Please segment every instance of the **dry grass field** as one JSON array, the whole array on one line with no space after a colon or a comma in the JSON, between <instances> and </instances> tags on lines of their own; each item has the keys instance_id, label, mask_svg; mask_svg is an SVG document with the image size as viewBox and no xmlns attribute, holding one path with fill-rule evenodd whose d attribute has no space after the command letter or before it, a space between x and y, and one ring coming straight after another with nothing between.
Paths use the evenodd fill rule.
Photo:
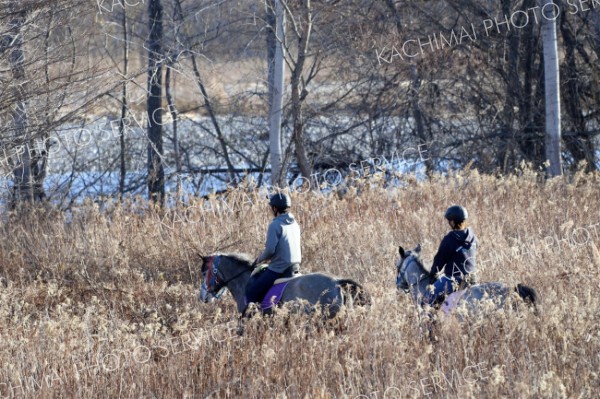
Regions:
<instances>
[{"instance_id":1,"label":"dry grass field","mask_svg":"<svg viewBox=\"0 0 600 399\"><path fill-rule=\"evenodd\" d=\"M384 190L375 179L360 182L361 187L330 197L309 193L293 195L295 213L303 230L303 271L323 271L362 282L373 298L372 307L344 310L335 327L322 327L304 317L280 315L271 320L255 318L247 323L243 336L237 336L237 312L229 294L210 304L198 303L199 255L218 250L259 254L270 218L264 199L234 190L225 203L199 201L190 208L163 213L149 209L142 200L108 205L101 213L96 204L83 205L70 216L47 209L35 209L24 215L9 215L0 227L0 397L54 398L597 398L600 391L600 307L598 273L600 266L600 175L582 175L545 182L529 170L516 177L490 177L470 171L420 182L408 176L405 188ZM464 204L472 215L471 224L479 238L480 280L527 284L536 288L541 299L541 315L522 308L513 308L461 325L449 320L435 327L436 340L427 340L419 323L419 312L408 296L396 292L394 264L399 243L409 248L420 242L429 263L447 227L442 212L452 203Z\"/></svg>"}]
</instances>

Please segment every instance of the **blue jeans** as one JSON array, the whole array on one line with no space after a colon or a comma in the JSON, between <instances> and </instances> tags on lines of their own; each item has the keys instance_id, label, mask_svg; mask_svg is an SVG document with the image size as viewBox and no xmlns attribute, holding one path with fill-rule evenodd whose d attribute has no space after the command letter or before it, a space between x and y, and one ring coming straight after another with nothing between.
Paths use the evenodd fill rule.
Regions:
<instances>
[{"instance_id":1,"label":"blue jeans","mask_svg":"<svg viewBox=\"0 0 600 399\"><path fill-rule=\"evenodd\" d=\"M434 290L433 293L424 296L423 303L426 304L433 305L440 296L445 293L449 294L455 291L453 285L457 285L460 284L461 280L456 278L452 279L444 275L434 281L433 286Z\"/></svg>"}]
</instances>

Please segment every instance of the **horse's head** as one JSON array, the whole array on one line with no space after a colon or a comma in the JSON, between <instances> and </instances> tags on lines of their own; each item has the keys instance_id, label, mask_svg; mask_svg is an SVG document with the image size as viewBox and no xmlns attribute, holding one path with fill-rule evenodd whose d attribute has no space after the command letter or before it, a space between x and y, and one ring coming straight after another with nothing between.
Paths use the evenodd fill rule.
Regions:
<instances>
[{"instance_id":1,"label":"horse's head","mask_svg":"<svg viewBox=\"0 0 600 399\"><path fill-rule=\"evenodd\" d=\"M201 291L198 299L203 302L208 302L212 299L219 298L222 294L229 283L235 280L243 275L252 271L252 262L247 254L215 254L202 258L202 265L201 269L202 275Z\"/></svg>"},{"instance_id":2,"label":"horse's head","mask_svg":"<svg viewBox=\"0 0 600 399\"><path fill-rule=\"evenodd\" d=\"M398 290L409 291L410 287L416 285L423 279L423 275L427 273L423 266L420 255L421 251L421 247L420 244L411 250L405 251L403 247L399 245L399 251L400 259L395 263L397 273L396 284Z\"/></svg>"},{"instance_id":3,"label":"horse's head","mask_svg":"<svg viewBox=\"0 0 600 399\"><path fill-rule=\"evenodd\" d=\"M218 298L221 294L225 286L220 277L219 265L221 260L221 255L212 255L210 256L202 257L202 264L201 269L202 277L202 281L200 289L199 300L206 303L215 298Z\"/></svg>"}]
</instances>

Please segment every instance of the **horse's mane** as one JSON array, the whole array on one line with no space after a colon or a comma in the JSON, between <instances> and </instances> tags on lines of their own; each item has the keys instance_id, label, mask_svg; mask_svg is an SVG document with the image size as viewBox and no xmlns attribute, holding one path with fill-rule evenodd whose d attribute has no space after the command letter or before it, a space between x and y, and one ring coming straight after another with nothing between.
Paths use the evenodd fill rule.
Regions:
<instances>
[{"instance_id":1,"label":"horse's mane","mask_svg":"<svg viewBox=\"0 0 600 399\"><path fill-rule=\"evenodd\" d=\"M413 257L419 266L425 271L429 272L430 270L427 269L424 265L422 257L420 252L413 251L409 251L409 256L413 256Z\"/></svg>"},{"instance_id":2,"label":"horse's mane","mask_svg":"<svg viewBox=\"0 0 600 399\"><path fill-rule=\"evenodd\" d=\"M243 253L220 253L218 254L214 254L226 257L243 264L247 266L247 267L251 267L253 260L251 256L247 254Z\"/></svg>"}]
</instances>

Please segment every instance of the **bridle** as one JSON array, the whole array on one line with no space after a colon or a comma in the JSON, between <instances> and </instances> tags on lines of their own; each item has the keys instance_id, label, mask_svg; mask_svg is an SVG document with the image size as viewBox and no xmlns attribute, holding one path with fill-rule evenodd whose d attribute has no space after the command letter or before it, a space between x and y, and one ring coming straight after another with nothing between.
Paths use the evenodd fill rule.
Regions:
<instances>
[{"instance_id":1,"label":"bridle","mask_svg":"<svg viewBox=\"0 0 600 399\"><path fill-rule=\"evenodd\" d=\"M397 272L398 272L397 276L396 283L397 288L402 289L405 293L409 293L410 289L410 287L407 282L405 277L405 273L407 266L408 262L406 262L410 256L406 258L401 260L401 264L400 267L397 267ZM406 287L404 287L400 288L399 281L400 279L404 280L405 283L406 281Z\"/></svg>"},{"instance_id":2,"label":"bridle","mask_svg":"<svg viewBox=\"0 0 600 399\"><path fill-rule=\"evenodd\" d=\"M410 284L406 277L406 273L408 268L410 264L415 263L419 266L419 261L418 263L417 257L411 254L404 258L398 272L397 281L396 285L406 293L410 293L410 287L414 284ZM398 284L398 279L402 278L406 284L406 287L400 288Z\"/></svg>"},{"instance_id":3,"label":"bridle","mask_svg":"<svg viewBox=\"0 0 600 399\"><path fill-rule=\"evenodd\" d=\"M247 272L247 270L243 270L229 279L223 281L219 276L219 267L221 259L221 255L213 255L208 258L206 266L206 273L202 283L202 290L213 295L215 298L219 298L223 293L228 284L242 275Z\"/></svg>"}]
</instances>

